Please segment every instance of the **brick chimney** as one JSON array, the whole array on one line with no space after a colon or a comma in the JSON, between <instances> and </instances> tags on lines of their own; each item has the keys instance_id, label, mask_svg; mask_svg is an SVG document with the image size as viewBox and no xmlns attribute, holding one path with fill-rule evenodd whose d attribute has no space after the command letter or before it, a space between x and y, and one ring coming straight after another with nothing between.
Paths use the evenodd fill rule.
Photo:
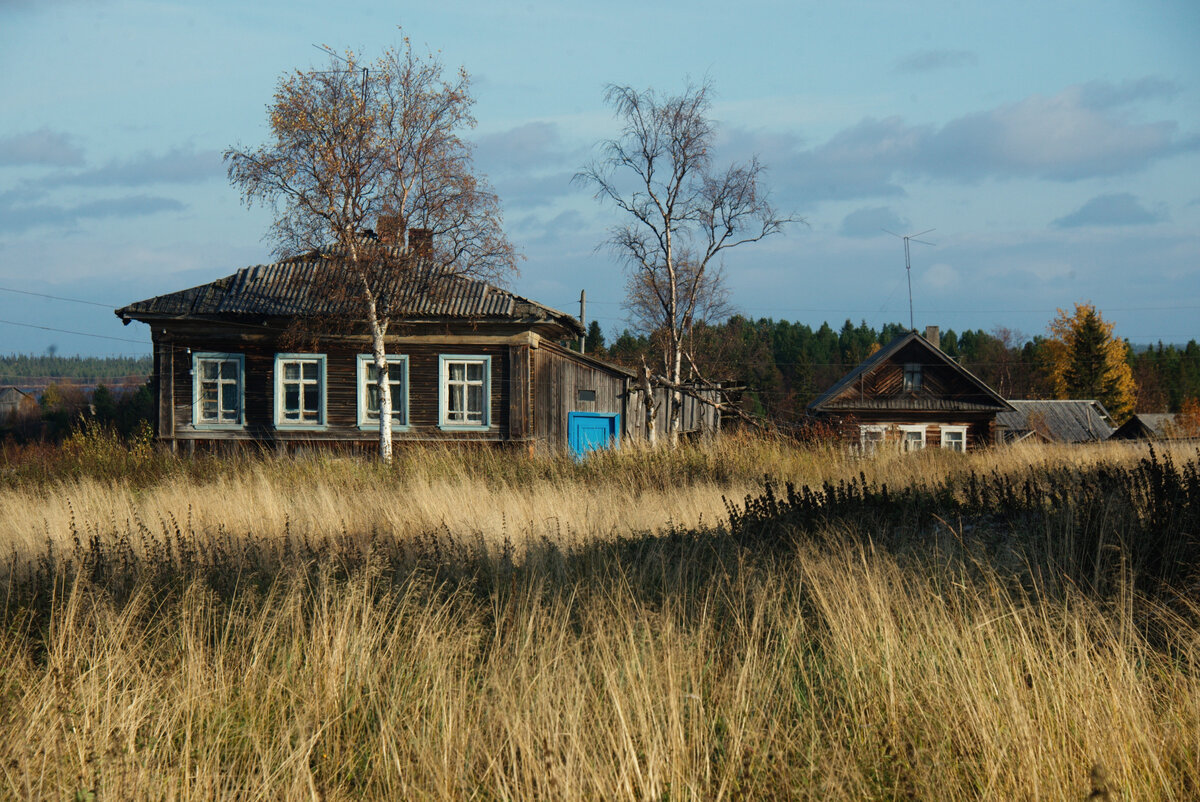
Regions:
<instances>
[{"instance_id":1,"label":"brick chimney","mask_svg":"<svg viewBox=\"0 0 1200 802\"><path fill-rule=\"evenodd\" d=\"M408 246L415 253L418 258L427 258L432 255L433 247L433 233L431 229L423 228L413 228L408 231Z\"/></svg>"},{"instance_id":2,"label":"brick chimney","mask_svg":"<svg viewBox=\"0 0 1200 802\"><path fill-rule=\"evenodd\" d=\"M399 215L380 215L377 220L376 227L376 234L383 245L403 245L405 232L402 219Z\"/></svg>"},{"instance_id":3,"label":"brick chimney","mask_svg":"<svg viewBox=\"0 0 1200 802\"><path fill-rule=\"evenodd\" d=\"M925 332L924 338L932 345L936 348L940 350L940 331L938 326L927 326Z\"/></svg>"}]
</instances>

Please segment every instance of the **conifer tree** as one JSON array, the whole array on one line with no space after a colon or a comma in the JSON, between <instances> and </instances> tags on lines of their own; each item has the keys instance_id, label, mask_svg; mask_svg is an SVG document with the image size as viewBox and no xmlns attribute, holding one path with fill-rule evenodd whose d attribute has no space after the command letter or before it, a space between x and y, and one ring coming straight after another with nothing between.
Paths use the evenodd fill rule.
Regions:
<instances>
[{"instance_id":1,"label":"conifer tree","mask_svg":"<svg viewBox=\"0 0 1200 802\"><path fill-rule=\"evenodd\" d=\"M1098 399L1119 424L1132 414L1137 390L1129 360L1129 348L1124 341L1114 336L1112 323L1105 322L1092 303L1075 304L1074 315L1059 308L1058 315L1049 325L1050 338L1043 345L1051 381L1056 397L1062 399Z\"/></svg>"}]
</instances>

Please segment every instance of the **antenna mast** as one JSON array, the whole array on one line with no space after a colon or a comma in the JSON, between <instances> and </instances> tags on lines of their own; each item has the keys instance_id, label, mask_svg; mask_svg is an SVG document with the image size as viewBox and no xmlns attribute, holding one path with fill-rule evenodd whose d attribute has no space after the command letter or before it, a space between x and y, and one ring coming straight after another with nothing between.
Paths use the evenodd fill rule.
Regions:
<instances>
[{"instance_id":1,"label":"antenna mast","mask_svg":"<svg viewBox=\"0 0 1200 802\"><path fill-rule=\"evenodd\" d=\"M932 228L915 234L907 235L897 234L886 229L881 229L888 233L902 239L904 244L905 262L908 286L908 293L910 316L910 330L915 330L915 321L913 307L911 280L910 241L932 246L936 244L916 238L937 230Z\"/></svg>"}]
</instances>

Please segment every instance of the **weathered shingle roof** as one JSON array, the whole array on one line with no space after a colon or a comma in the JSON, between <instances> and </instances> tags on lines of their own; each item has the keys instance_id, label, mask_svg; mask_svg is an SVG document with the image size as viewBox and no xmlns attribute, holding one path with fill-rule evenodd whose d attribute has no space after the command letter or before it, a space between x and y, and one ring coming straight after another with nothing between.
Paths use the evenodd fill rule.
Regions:
<instances>
[{"instance_id":1,"label":"weathered shingle roof","mask_svg":"<svg viewBox=\"0 0 1200 802\"><path fill-rule=\"evenodd\" d=\"M1101 403L1095 400L1008 400L1014 410L998 413L996 420L997 427L1005 431L1010 439L1018 439L1035 434L1055 442L1074 443L1106 440L1113 434L1114 428L1109 421L1109 415Z\"/></svg>"},{"instance_id":2,"label":"weathered shingle roof","mask_svg":"<svg viewBox=\"0 0 1200 802\"><path fill-rule=\"evenodd\" d=\"M198 286L136 302L115 311L123 320L178 319L236 319L271 317L320 316L362 318L362 306L355 294L337 289L348 279L343 255L338 249L327 249L275 263L244 268L232 275ZM395 260L395 269L373 283L376 295L390 302L392 318L409 320L452 319L498 320L557 324L570 334L584 334L577 318L476 279L453 273L415 257L406 249L387 249L388 256Z\"/></svg>"},{"instance_id":3,"label":"weathered shingle roof","mask_svg":"<svg viewBox=\"0 0 1200 802\"><path fill-rule=\"evenodd\" d=\"M994 411L1010 408L1007 401L986 384L916 332L912 331L898 337L867 358L807 407L814 412L832 412L843 409L950 411ZM842 393L856 384L863 377L890 360L904 348L915 343L925 350L931 363L947 365L977 391L975 400L931 396L875 397L857 399L852 403L840 404L836 401Z\"/></svg>"}]
</instances>

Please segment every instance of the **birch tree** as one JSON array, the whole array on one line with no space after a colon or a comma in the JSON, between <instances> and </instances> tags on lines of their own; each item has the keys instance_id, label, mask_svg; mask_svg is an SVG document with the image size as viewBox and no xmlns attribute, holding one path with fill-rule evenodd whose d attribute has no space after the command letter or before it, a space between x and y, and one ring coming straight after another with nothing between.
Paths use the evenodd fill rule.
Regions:
<instances>
[{"instance_id":1,"label":"birch tree","mask_svg":"<svg viewBox=\"0 0 1200 802\"><path fill-rule=\"evenodd\" d=\"M627 86L609 86L604 97L623 126L618 137L600 142L598 157L575 176L576 181L593 188L597 199L616 207L624 219L610 230L609 245L629 270L630 310L644 323L653 323L663 336L663 367L668 391L668 430L672 445L678 441L685 346L694 322L709 308L722 305L720 258L723 251L777 234L793 219L777 214L762 182L765 169L756 156L718 171L713 168L714 123L710 120L711 87L688 85L681 95L667 96L650 89L639 91Z\"/></svg>"},{"instance_id":2,"label":"birch tree","mask_svg":"<svg viewBox=\"0 0 1200 802\"><path fill-rule=\"evenodd\" d=\"M473 173L472 148L461 136L475 125L469 75L461 68L448 76L437 57L416 55L408 39L370 64L353 51L331 58L326 70L297 70L281 77L268 112L270 141L256 148L232 147L224 153L229 178L247 204L264 203L276 212L271 234L280 258L316 251L328 257L327 283L319 292L356 310L353 320L338 320L338 325L363 324L369 334L380 409L379 456L390 462L392 450L392 404L386 348L387 332L398 303L397 274L414 266L413 254L378 243L373 227L386 218L397 232L424 230L433 241L424 263L443 273L462 273L497 282L515 270L515 251L502 231L499 201L484 179Z\"/></svg>"}]
</instances>

